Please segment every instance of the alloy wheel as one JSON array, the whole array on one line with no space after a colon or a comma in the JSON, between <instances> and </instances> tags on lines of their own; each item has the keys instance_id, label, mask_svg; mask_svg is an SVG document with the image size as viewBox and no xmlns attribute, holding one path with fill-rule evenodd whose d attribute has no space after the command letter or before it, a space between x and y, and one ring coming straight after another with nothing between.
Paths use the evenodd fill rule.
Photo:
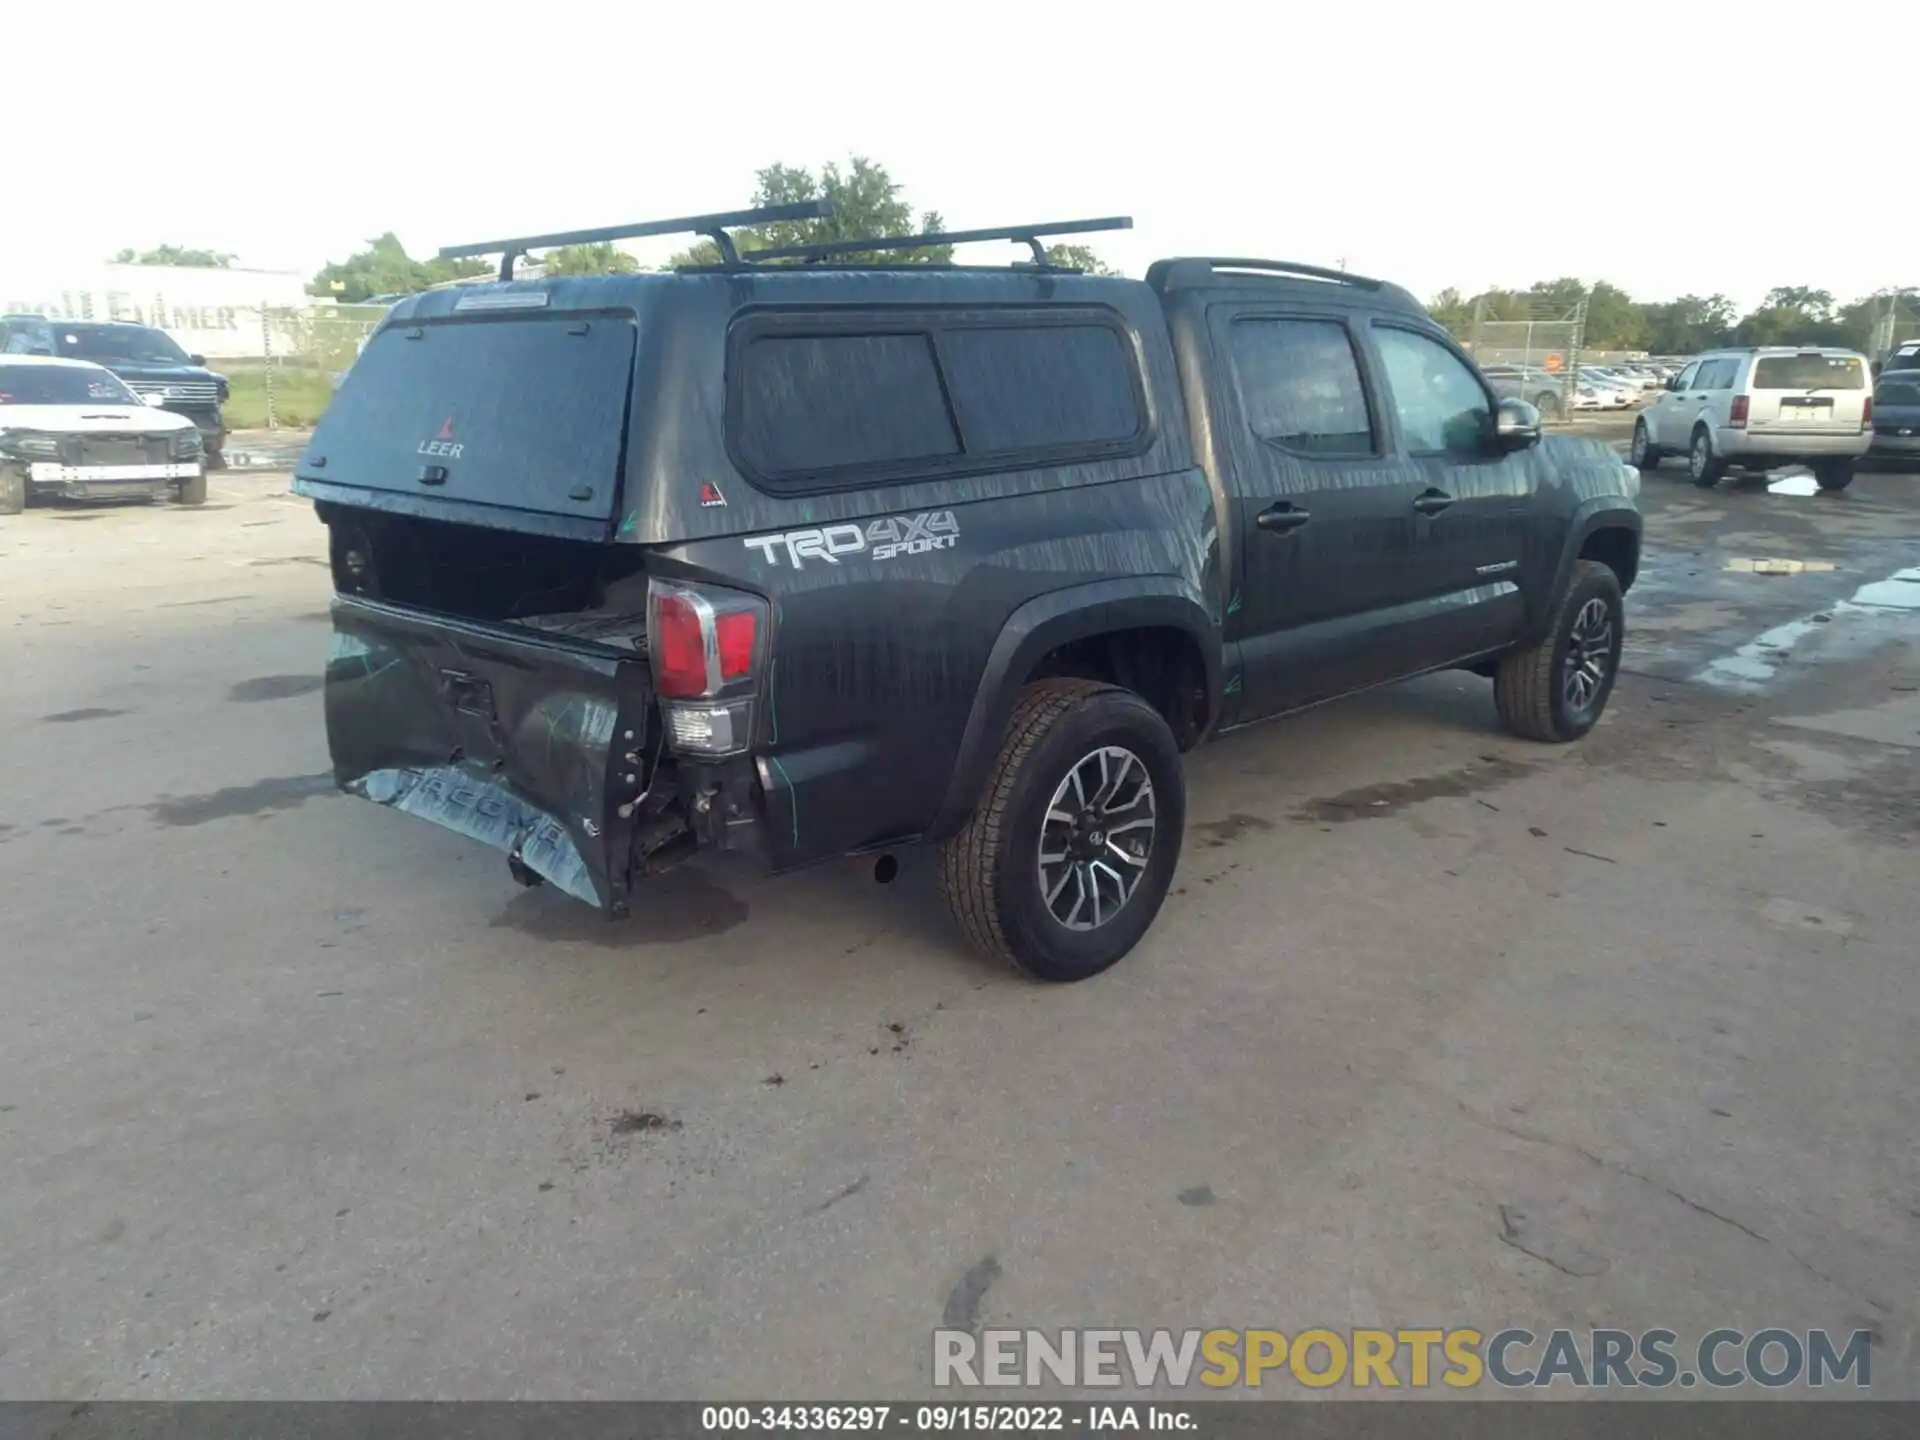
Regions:
<instances>
[{"instance_id":1,"label":"alloy wheel","mask_svg":"<svg viewBox=\"0 0 1920 1440\"><path fill-rule=\"evenodd\" d=\"M1575 715L1583 714L1601 693L1613 662L1614 624L1610 609L1603 598L1596 596L1587 600L1576 615L1569 632L1563 672L1563 695L1568 711Z\"/></svg>"},{"instance_id":2,"label":"alloy wheel","mask_svg":"<svg viewBox=\"0 0 1920 1440\"><path fill-rule=\"evenodd\" d=\"M1120 746L1104 746L1086 755L1069 769L1048 803L1038 847L1038 874L1043 902L1056 921L1071 930L1089 931L1110 922L1131 899L1147 869L1155 838L1157 815L1154 788L1145 764L1132 751Z\"/></svg>"}]
</instances>

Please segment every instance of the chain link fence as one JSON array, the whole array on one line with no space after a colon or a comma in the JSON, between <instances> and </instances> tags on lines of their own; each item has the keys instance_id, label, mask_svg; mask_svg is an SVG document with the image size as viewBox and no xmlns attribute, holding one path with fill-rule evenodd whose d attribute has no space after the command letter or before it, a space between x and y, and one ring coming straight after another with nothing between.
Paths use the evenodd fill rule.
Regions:
<instances>
[{"instance_id":1,"label":"chain link fence","mask_svg":"<svg viewBox=\"0 0 1920 1440\"><path fill-rule=\"evenodd\" d=\"M226 423L233 429L309 427L323 414L339 382L387 311L385 306L317 305L308 307L260 307L240 312L239 319L250 331L248 353L219 362L231 385Z\"/></svg>"},{"instance_id":2,"label":"chain link fence","mask_svg":"<svg viewBox=\"0 0 1920 1440\"><path fill-rule=\"evenodd\" d=\"M1465 334L1455 336L1470 353L1500 393L1532 402L1547 419L1563 418L1571 409L1575 379L1582 363L1586 310L1584 301L1571 307L1531 305L1517 314L1496 312L1485 299L1477 302Z\"/></svg>"}]
</instances>

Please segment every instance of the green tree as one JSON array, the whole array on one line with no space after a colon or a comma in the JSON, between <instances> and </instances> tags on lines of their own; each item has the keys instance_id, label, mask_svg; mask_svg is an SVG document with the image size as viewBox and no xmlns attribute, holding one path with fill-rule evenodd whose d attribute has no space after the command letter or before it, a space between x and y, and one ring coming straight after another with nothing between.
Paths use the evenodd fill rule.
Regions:
<instances>
[{"instance_id":1,"label":"green tree","mask_svg":"<svg viewBox=\"0 0 1920 1440\"><path fill-rule=\"evenodd\" d=\"M1844 327L1834 318L1834 299L1830 292L1803 286L1782 286L1770 290L1757 309L1741 320L1734 333L1738 343L1756 345L1805 344L1811 345L1843 343Z\"/></svg>"},{"instance_id":2,"label":"green tree","mask_svg":"<svg viewBox=\"0 0 1920 1440\"><path fill-rule=\"evenodd\" d=\"M1644 307L1638 304L1623 290L1605 281L1599 281L1589 290L1583 344L1601 350L1637 350L1645 347L1650 328Z\"/></svg>"},{"instance_id":3,"label":"green tree","mask_svg":"<svg viewBox=\"0 0 1920 1440\"><path fill-rule=\"evenodd\" d=\"M392 231L370 239L366 248L342 261L329 263L317 273L307 288L310 294L333 298L343 303L360 303L376 295L413 293L441 282L484 275L493 268L481 260L417 260L409 256Z\"/></svg>"},{"instance_id":4,"label":"green tree","mask_svg":"<svg viewBox=\"0 0 1920 1440\"><path fill-rule=\"evenodd\" d=\"M755 208L825 199L834 206L830 218L743 228L731 233L740 252L869 237L891 237L938 231L944 224L938 212L926 211L916 219L910 206L900 198L901 185L893 180L885 168L865 157L853 156L844 172L836 162L825 163L817 177L807 169L777 163L757 172L755 190L749 203ZM835 259L847 262L940 263L951 260L951 246L936 246L909 251L852 253ZM718 250L705 239L673 257L673 266L718 264Z\"/></svg>"},{"instance_id":5,"label":"green tree","mask_svg":"<svg viewBox=\"0 0 1920 1440\"><path fill-rule=\"evenodd\" d=\"M1431 298L1426 307L1430 316L1457 338L1470 339L1474 309L1473 302L1464 298L1456 288L1448 287Z\"/></svg>"},{"instance_id":6,"label":"green tree","mask_svg":"<svg viewBox=\"0 0 1920 1440\"><path fill-rule=\"evenodd\" d=\"M1641 308L1647 324L1645 343L1647 349L1657 355L1686 355L1729 342L1738 317L1737 308L1725 295L1706 296L1685 295L1671 301L1644 304Z\"/></svg>"},{"instance_id":7,"label":"green tree","mask_svg":"<svg viewBox=\"0 0 1920 1440\"><path fill-rule=\"evenodd\" d=\"M1588 299L1588 287L1578 277L1563 277L1555 280L1535 282L1525 293L1531 307L1531 319L1557 318L1571 311L1583 300Z\"/></svg>"},{"instance_id":8,"label":"green tree","mask_svg":"<svg viewBox=\"0 0 1920 1440\"><path fill-rule=\"evenodd\" d=\"M562 247L545 253L539 258L546 276L624 274L637 273L641 268L635 257L610 242L603 242Z\"/></svg>"},{"instance_id":9,"label":"green tree","mask_svg":"<svg viewBox=\"0 0 1920 1440\"><path fill-rule=\"evenodd\" d=\"M1108 266L1091 247L1081 245L1059 244L1044 247L1049 265L1076 269L1088 274L1102 276L1113 276L1122 273Z\"/></svg>"},{"instance_id":10,"label":"green tree","mask_svg":"<svg viewBox=\"0 0 1920 1440\"><path fill-rule=\"evenodd\" d=\"M197 268L229 268L236 257L232 254L205 249L195 249L166 244L147 251L137 251L131 248L123 248L113 258L111 263L150 266L173 266Z\"/></svg>"}]
</instances>

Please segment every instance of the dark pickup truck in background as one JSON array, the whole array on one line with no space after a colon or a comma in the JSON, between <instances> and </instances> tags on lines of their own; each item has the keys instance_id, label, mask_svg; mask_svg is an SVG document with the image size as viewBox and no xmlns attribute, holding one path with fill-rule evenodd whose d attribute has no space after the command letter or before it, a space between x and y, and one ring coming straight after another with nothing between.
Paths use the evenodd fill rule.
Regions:
<instances>
[{"instance_id":1,"label":"dark pickup truck in background","mask_svg":"<svg viewBox=\"0 0 1920 1440\"><path fill-rule=\"evenodd\" d=\"M200 433L207 467L221 469L226 431L222 411L229 392L227 377L207 368L204 356L187 354L168 334L152 327L125 322L65 320L29 314L0 316L0 354L46 355L93 362L113 372L145 401L193 420Z\"/></svg>"},{"instance_id":2,"label":"dark pickup truck in background","mask_svg":"<svg viewBox=\"0 0 1920 1440\"><path fill-rule=\"evenodd\" d=\"M1111 966L1146 932L1171 884L1185 823L1181 752L1214 734L1430 670L1461 667L1491 678L1499 714L1521 736L1570 742L1597 722L1613 685L1640 544L1639 477L1600 443L1543 433L1532 406L1495 396L1469 359L1402 289L1289 261L1208 258L1161 260L1139 281L1050 266L1040 237L1125 225L1085 222L736 254L726 227L822 213L812 204L443 251L504 254L501 283L418 295L395 306L348 375L296 472L329 530L336 595L324 704L333 762L343 788L498 847L522 883L547 881L617 916L639 902L642 878L703 848L758 850L775 869L934 841L953 915L977 945L1046 980L1077 980ZM513 258L532 247L680 230L713 237L722 262L675 273L512 281ZM1025 241L1035 259L1013 266L876 264L870 253L991 238Z\"/></svg>"}]
</instances>

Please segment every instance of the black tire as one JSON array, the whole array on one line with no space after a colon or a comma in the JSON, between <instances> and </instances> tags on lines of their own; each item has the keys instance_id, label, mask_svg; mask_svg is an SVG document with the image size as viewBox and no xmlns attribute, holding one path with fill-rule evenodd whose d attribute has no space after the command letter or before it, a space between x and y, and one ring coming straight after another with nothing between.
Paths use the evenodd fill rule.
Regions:
<instances>
[{"instance_id":1,"label":"black tire","mask_svg":"<svg viewBox=\"0 0 1920 1440\"><path fill-rule=\"evenodd\" d=\"M27 498L27 482L25 476L10 468L0 469L0 515L17 515L25 510Z\"/></svg>"},{"instance_id":2,"label":"black tire","mask_svg":"<svg viewBox=\"0 0 1920 1440\"><path fill-rule=\"evenodd\" d=\"M1545 637L1532 647L1502 656L1495 678L1496 705L1503 723L1520 737L1548 743L1568 743L1589 732L1602 715L1617 676L1624 633L1624 603L1617 574L1602 562L1576 560L1569 584L1559 600ZM1584 652L1578 657L1573 653L1579 628L1594 617L1591 603L1598 600L1608 626L1602 643L1597 636L1579 640ZM1586 670L1593 687L1591 694L1575 703L1572 670L1576 663ZM1597 677L1588 666L1593 660L1601 662Z\"/></svg>"},{"instance_id":3,"label":"black tire","mask_svg":"<svg viewBox=\"0 0 1920 1440\"><path fill-rule=\"evenodd\" d=\"M207 476L204 470L192 479L182 480L176 488L175 495L177 503L190 506L204 504L207 498Z\"/></svg>"},{"instance_id":4,"label":"black tire","mask_svg":"<svg viewBox=\"0 0 1920 1440\"><path fill-rule=\"evenodd\" d=\"M959 926L976 947L1045 982L1072 982L1101 973L1126 955L1150 927L1167 894L1178 860L1184 828L1184 778L1178 747L1163 718L1139 696L1116 687L1086 680L1056 678L1029 683L1018 697L984 794L964 828L941 848L941 890ZM1081 886L1065 919L1050 908L1042 877L1042 842L1052 836L1062 856L1091 839L1112 877L1120 874L1103 856L1118 845L1097 828L1068 833L1049 818L1056 795L1072 773L1100 761L1107 746L1128 752L1151 784L1151 795L1140 797L1152 816L1141 872L1109 917L1086 928L1068 928L1083 912L1088 866L1068 860L1061 865L1059 887ZM1057 905L1069 904L1069 892L1056 887ZM1092 877L1095 904L1106 881ZM1129 785L1115 781L1117 795L1129 794Z\"/></svg>"},{"instance_id":5,"label":"black tire","mask_svg":"<svg viewBox=\"0 0 1920 1440\"><path fill-rule=\"evenodd\" d=\"M1559 393L1549 390L1540 392L1533 401L1543 420L1557 420L1561 418L1564 405Z\"/></svg>"},{"instance_id":6,"label":"black tire","mask_svg":"<svg viewBox=\"0 0 1920 1440\"><path fill-rule=\"evenodd\" d=\"M1660 449L1651 440L1644 419L1638 419L1635 424L1631 444L1630 460L1641 472L1651 472L1658 467L1661 457Z\"/></svg>"},{"instance_id":7,"label":"black tire","mask_svg":"<svg viewBox=\"0 0 1920 1440\"><path fill-rule=\"evenodd\" d=\"M1812 468L1817 484L1822 491L1833 493L1843 491L1852 483L1855 473L1855 461L1851 459L1819 461Z\"/></svg>"},{"instance_id":8,"label":"black tire","mask_svg":"<svg viewBox=\"0 0 1920 1440\"><path fill-rule=\"evenodd\" d=\"M1695 485L1703 489L1711 488L1724 478L1728 462L1714 454L1710 433L1705 426L1696 426L1690 442L1688 458L1690 478Z\"/></svg>"}]
</instances>

